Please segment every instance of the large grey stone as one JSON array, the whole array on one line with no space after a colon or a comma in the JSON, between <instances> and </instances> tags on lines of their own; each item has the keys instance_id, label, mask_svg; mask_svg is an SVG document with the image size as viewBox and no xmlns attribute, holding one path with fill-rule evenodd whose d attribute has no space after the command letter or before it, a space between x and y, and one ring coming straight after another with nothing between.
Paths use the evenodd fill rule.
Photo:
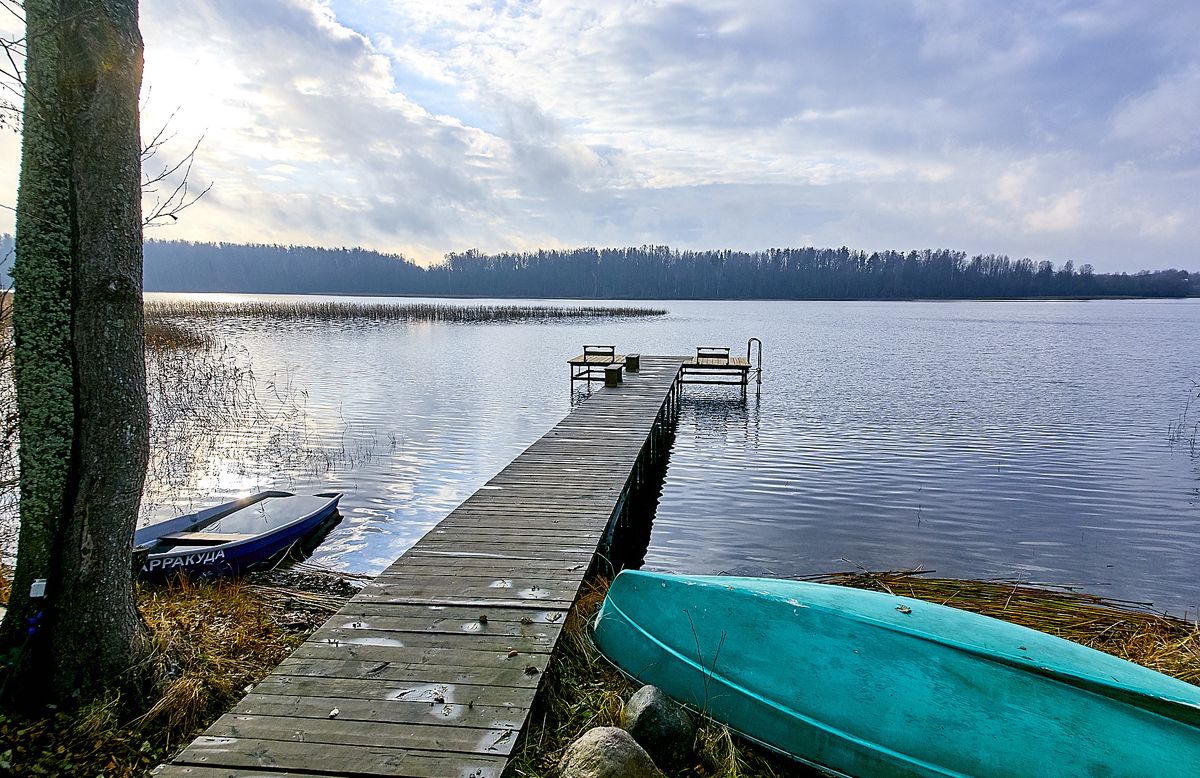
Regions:
<instances>
[{"instance_id":1,"label":"large grey stone","mask_svg":"<svg viewBox=\"0 0 1200 778\"><path fill-rule=\"evenodd\" d=\"M588 731L568 747L560 764L560 775L564 778L664 778L663 774L656 766L644 749L624 730L613 727L597 727Z\"/></svg>"},{"instance_id":2,"label":"large grey stone","mask_svg":"<svg viewBox=\"0 0 1200 778\"><path fill-rule=\"evenodd\" d=\"M673 768L686 766L691 761L697 730L697 724L694 716L681 705L653 685L646 685L637 691L623 707L621 720L622 726L647 751L657 764Z\"/></svg>"}]
</instances>

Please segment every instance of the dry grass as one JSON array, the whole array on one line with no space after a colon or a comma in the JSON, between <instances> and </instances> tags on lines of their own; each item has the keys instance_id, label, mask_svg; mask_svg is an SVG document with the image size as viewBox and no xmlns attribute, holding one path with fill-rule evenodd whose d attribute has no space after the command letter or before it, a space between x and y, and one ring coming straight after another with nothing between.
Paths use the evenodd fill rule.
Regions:
<instances>
[{"instance_id":1,"label":"dry grass","mask_svg":"<svg viewBox=\"0 0 1200 778\"><path fill-rule=\"evenodd\" d=\"M158 701L137 721L137 725L158 727L170 733L189 733L233 705L242 695L244 688L269 673L300 641L297 635L284 631L263 602L241 579L197 584L182 582L159 588L145 587L139 591L140 610L153 636L164 681Z\"/></svg>"},{"instance_id":2,"label":"dry grass","mask_svg":"<svg viewBox=\"0 0 1200 778\"><path fill-rule=\"evenodd\" d=\"M1035 587L1007 581L975 581L931 577L915 571L838 573L815 577L809 580L886 592L947 605L1004 620L1077 642L1195 684L1200 684L1200 625L1157 613L1135 603L1125 603L1076 592Z\"/></svg>"},{"instance_id":3,"label":"dry grass","mask_svg":"<svg viewBox=\"0 0 1200 778\"><path fill-rule=\"evenodd\" d=\"M159 317L147 317L144 327L145 347L149 352L163 352L177 350L198 349L211 344L211 337L194 326L190 326L181 322Z\"/></svg>"},{"instance_id":4,"label":"dry grass","mask_svg":"<svg viewBox=\"0 0 1200 778\"><path fill-rule=\"evenodd\" d=\"M147 322L179 318L197 320L209 318L334 321L343 320L378 322L437 322L470 323L581 318L636 317L665 315L667 310L628 306L609 306L487 305L461 305L434 303L357 303L314 300L297 302L270 301L217 302L180 300L167 302L151 302L146 304Z\"/></svg>"},{"instance_id":5,"label":"dry grass","mask_svg":"<svg viewBox=\"0 0 1200 778\"><path fill-rule=\"evenodd\" d=\"M586 583L584 592L569 615L530 719L530 725L506 775L551 778L567 746L590 728L600 726L619 726L622 706L639 686L620 673L599 654L589 638L588 625L602 604L610 580L597 578ZM716 778L810 776L812 772L792 761L733 736L728 729L714 722L705 722L697 737L695 763L675 776L710 776Z\"/></svg>"},{"instance_id":6,"label":"dry grass","mask_svg":"<svg viewBox=\"0 0 1200 778\"><path fill-rule=\"evenodd\" d=\"M295 597L286 600L260 591L261 585L239 579L199 584L177 583L167 587L138 587L138 607L151 633L162 682L152 707L131 720L122 716L121 700L112 697L70 714L52 712L43 717L22 718L0 711L0 774L31 775L144 776L240 699L246 687L262 678L347 598L330 594L340 588L332 585L317 598L301 598L298 614Z\"/></svg>"},{"instance_id":7,"label":"dry grass","mask_svg":"<svg viewBox=\"0 0 1200 778\"><path fill-rule=\"evenodd\" d=\"M859 573L820 575L811 580L908 596L988 615L1082 643L1193 683L1200 683L1200 628L1195 624L1154 613L1140 606L1072 592L1046 589L1005 582L938 579L915 572ZM550 778L567 746L592 726L619 726L621 706L638 687L601 658L588 636L587 625L601 605L609 581L593 580L570 614L522 744L514 757L512 775ZM702 727L697 739L695 765L671 775L676 778L706 776L719 778L805 776L817 775L800 764L740 738L721 725L710 721Z\"/></svg>"}]
</instances>

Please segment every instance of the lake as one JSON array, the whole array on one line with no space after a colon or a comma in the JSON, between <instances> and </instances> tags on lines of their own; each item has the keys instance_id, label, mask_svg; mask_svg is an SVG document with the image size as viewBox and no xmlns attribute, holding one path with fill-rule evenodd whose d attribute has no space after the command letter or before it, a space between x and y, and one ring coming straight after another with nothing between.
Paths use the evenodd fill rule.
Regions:
<instances>
[{"instance_id":1,"label":"lake","mask_svg":"<svg viewBox=\"0 0 1200 778\"><path fill-rule=\"evenodd\" d=\"M376 574L572 408L566 361L585 341L648 354L689 354L699 345L730 345L737 355L751 336L764 340L762 392L742 400L736 389L688 386L646 560L649 570L791 576L851 569L926 568L946 577L1006 578L1073 586L1114 598L1152 602L1160 608L1193 618L1200 609L1200 462L1168 436L1200 377L1200 300L1055 302L642 302L670 312L657 318L473 324L207 322L254 370L258 391L302 412L307 455L302 466L238 447L255 431L227 429L225 445L208 453L182 492L219 498L271 487L305 490L341 489L344 520L317 552L317 560L342 570ZM178 494L156 494L152 484L147 516L166 516L191 505ZM246 299L231 295L191 295L208 299ZM291 424L274 416L259 426Z\"/></svg>"}]
</instances>

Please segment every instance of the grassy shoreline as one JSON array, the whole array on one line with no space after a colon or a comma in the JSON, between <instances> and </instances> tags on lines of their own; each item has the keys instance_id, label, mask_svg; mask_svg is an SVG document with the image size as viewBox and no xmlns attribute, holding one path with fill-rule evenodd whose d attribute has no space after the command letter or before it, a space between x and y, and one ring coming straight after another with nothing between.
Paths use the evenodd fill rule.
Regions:
<instances>
[{"instance_id":1,"label":"grassy shoreline","mask_svg":"<svg viewBox=\"0 0 1200 778\"><path fill-rule=\"evenodd\" d=\"M1200 625L1158 613L1141 604L1120 602L1078 592L1008 582L937 578L915 571L827 573L807 579L822 583L886 592L951 606L1015 623L1077 642L1195 684L1200 684ZM638 687L601 657L587 636L587 625L601 605L608 581L591 580L569 616L534 709L524 741L515 752L510 772L522 778L551 778L566 747L593 726L619 726L621 706ZM736 735L718 723L708 722L700 728L692 766L669 774L673 778L720 778L814 776L817 772Z\"/></svg>"},{"instance_id":2,"label":"grassy shoreline","mask_svg":"<svg viewBox=\"0 0 1200 778\"><path fill-rule=\"evenodd\" d=\"M149 707L132 717L122 713L122 700L113 698L70 712L47 710L42 716L23 715L0 709L0 775L81 775L126 778L148 775L155 766L169 759L230 708L349 598L356 588L336 573L272 571L243 578L202 583L177 582L166 586L139 585L136 593L139 612L151 635L154 647L153 661L162 680ZM0 591L4 603L8 592Z\"/></svg>"},{"instance_id":3,"label":"grassy shoreline","mask_svg":"<svg viewBox=\"0 0 1200 778\"><path fill-rule=\"evenodd\" d=\"M70 714L50 710L41 718L24 718L0 710L0 770L15 775L73 775L142 776L169 758L233 705L348 599L356 589L346 577L301 566L235 580L138 588L138 606L153 634L165 681L152 708L130 721L118 718L119 701L113 700ZM1086 594L1001 581L946 579L913 572L856 572L815 576L809 580L888 592L959 607L1065 637L1193 683L1200 683L1200 625L1156 613L1136 604L1116 602ZM551 778L566 746L592 726L618 726L622 704L638 687L602 658L590 641L586 627L603 601L609 581L590 578L568 619L534 707L525 735L514 753L508 775L524 778ZM720 724L702 724L691 766L669 774L675 778L719 778L807 776L815 774L792 760L736 736Z\"/></svg>"}]
</instances>

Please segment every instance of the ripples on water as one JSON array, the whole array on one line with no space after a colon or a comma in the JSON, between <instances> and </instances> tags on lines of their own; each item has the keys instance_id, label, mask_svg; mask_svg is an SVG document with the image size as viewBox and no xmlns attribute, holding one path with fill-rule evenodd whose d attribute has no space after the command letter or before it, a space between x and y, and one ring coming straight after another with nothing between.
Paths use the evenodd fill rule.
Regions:
<instances>
[{"instance_id":1,"label":"ripples on water","mask_svg":"<svg viewBox=\"0 0 1200 778\"><path fill-rule=\"evenodd\" d=\"M742 402L732 390L688 387L646 563L649 568L702 573L797 575L860 567L875 569L923 566L948 576L1003 577L1071 585L1194 615L1200 603L1198 473L1188 453L1168 446L1167 426L1179 417L1199 366L1200 305L1192 302L1108 301L1081 303L957 303L665 302L671 314L660 319L470 325L218 322L217 332L244 348L258 376L287 375L303 391L315 438L372 452L366 460L330 473L256 469L233 454L217 459L196 479L195 490L216 499L259 488L342 489L344 520L318 552L318 558L339 568L375 574L570 410L565 359L589 341L647 353L690 353L697 344L743 344L751 335L764 338L766 363L761 395Z\"/></svg>"}]
</instances>

